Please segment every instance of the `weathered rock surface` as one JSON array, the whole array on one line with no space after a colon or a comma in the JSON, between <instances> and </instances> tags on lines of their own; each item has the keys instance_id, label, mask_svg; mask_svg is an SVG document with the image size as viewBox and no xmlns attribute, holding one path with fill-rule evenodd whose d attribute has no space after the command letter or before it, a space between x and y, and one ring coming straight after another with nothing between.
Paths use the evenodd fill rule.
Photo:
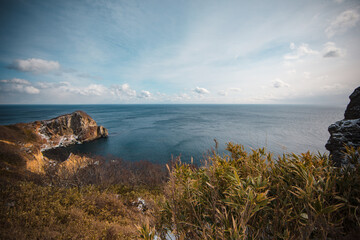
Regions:
<instances>
[{"instance_id":1,"label":"weathered rock surface","mask_svg":"<svg viewBox=\"0 0 360 240\"><path fill-rule=\"evenodd\" d=\"M43 138L47 140L47 143L44 145L42 150L61 146L65 146L76 143L80 143L93 140L98 138L107 137L108 133L107 129L102 126L98 126L96 122L89 115L82 111L77 111L70 114L63 115L50 120L47 120L34 123L38 132Z\"/></svg>"},{"instance_id":2,"label":"weathered rock surface","mask_svg":"<svg viewBox=\"0 0 360 240\"><path fill-rule=\"evenodd\" d=\"M350 96L350 103L349 103L345 112L345 119L359 119L360 117L360 87L358 87Z\"/></svg>"},{"instance_id":3,"label":"weathered rock surface","mask_svg":"<svg viewBox=\"0 0 360 240\"><path fill-rule=\"evenodd\" d=\"M44 150L72 144L76 143L80 143L108 136L108 131L104 127L100 126L88 115L85 112L79 111L74 112L74 113L63 115L53 119L28 123L22 123L4 126L0 126L0 175L2 174L1 169L5 169L20 168L35 173L43 172L44 166L49 163L49 159L42 154Z\"/></svg>"},{"instance_id":4,"label":"weathered rock surface","mask_svg":"<svg viewBox=\"0 0 360 240\"><path fill-rule=\"evenodd\" d=\"M348 105L344 115L345 118L342 120L330 125L328 130L331 135L326 145L325 144L326 149L330 151L330 155L333 161L338 165L347 164L348 160L344 153L345 149L345 146L353 147L356 149L360 147L360 86L350 95L350 102Z\"/></svg>"}]
</instances>

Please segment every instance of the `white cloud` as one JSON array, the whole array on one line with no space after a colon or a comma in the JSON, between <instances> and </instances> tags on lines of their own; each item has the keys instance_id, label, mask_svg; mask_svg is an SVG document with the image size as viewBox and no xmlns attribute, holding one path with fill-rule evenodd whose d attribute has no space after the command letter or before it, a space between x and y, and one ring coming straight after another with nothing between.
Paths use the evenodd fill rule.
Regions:
<instances>
[{"instance_id":1,"label":"white cloud","mask_svg":"<svg viewBox=\"0 0 360 240\"><path fill-rule=\"evenodd\" d=\"M333 0L337 3L341 3L345 1L344 0Z\"/></svg>"},{"instance_id":2,"label":"white cloud","mask_svg":"<svg viewBox=\"0 0 360 240\"><path fill-rule=\"evenodd\" d=\"M351 9L352 10L347 10L343 12L339 15L331 22L329 27L327 28L326 28L325 32L329 38L330 38L337 34L346 32L349 29L355 26L359 21L360 17L359 13L355 10Z\"/></svg>"},{"instance_id":3,"label":"white cloud","mask_svg":"<svg viewBox=\"0 0 360 240\"><path fill-rule=\"evenodd\" d=\"M341 89L341 85L337 83L330 85L325 85L323 88L324 90L329 91Z\"/></svg>"},{"instance_id":4,"label":"white cloud","mask_svg":"<svg viewBox=\"0 0 360 240\"><path fill-rule=\"evenodd\" d=\"M240 88L230 88L229 91L236 92L240 92L243 90Z\"/></svg>"},{"instance_id":5,"label":"white cloud","mask_svg":"<svg viewBox=\"0 0 360 240\"><path fill-rule=\"evenodd\" d=\"M305 79L309 79L311 74L310 72L304 72L303 74Z\"/></svg>"},{"instance_id":6,"label":"white cloud","mask_svg":"<svg viewBox=\"0 0 360 240\"><path fill-rule=\"evenodd\" d=\"M78 95L78 97L83 96L90 97L88 96L101 97L104 99L111 99L108 97L114 96L118 97L122 99L129 99L137 97L140 98L152 98L152 94L148 91L143 90L137 95L136 91L130 88L129 84L125 84L112 86L110 88L100 84L91 84L87 86L75 86L68 82L38 82L33 85L27 80L19 79L12 79L10 80L0 80L0 90L8 92L20 92L32 94L36 94L40 93L40 89L44 89L43 94L51 95L56 94L62 95L67 97L74 97L75 100Z\"/></svg>"},{"instance_id":7,"label":"white cloud","mask_svg":"<svg viewBox=\"0 0 360 240\"><path fill-rule=\"evenodd\" d=\"M178 94L173 98L178 101L190 100L191 98L192 97L185 93L181 93L179 94Z\"/></svg>"},{"instance_id":8,"label":"white cloud","mask_svg":"<svg viewBox=\"0 0 360 240\"><path fill-rule=\"evenodd\" d=\"M1 83L8 83L17 84L26 85L30 85L30 82L26 80L17 78L12 78L14 79L6 80L0 80Z\"/></svg>"},{"instance_id":9,"label":"white cloud","mask_svg":"<svg viewBox=\"0 0 360 240\"><path fill-rule=\"evenodd\" d=\"M275 79L273 82L273 87L276 88L288 87L290 86L289 84L285 82L280 79Z\"/></svg>"},{"instance_id":10,"label":"white cloud","mask_svg":"<svg viewBox=\"0 0 360 240\"><path fill-rule=\"evenodd\" d=\"M295 43L291 42L293 43L290 43L290 49L293 50L294 50L296 46Z\"/></svg>"},{"instance_id":11,"label":"white cloud","mask_svg":"<svg viewBox=\"0 0 360 240\"><path fill-rule=\"evenodd\" d=\"M23 89L24 92L31 94L39 94L40 92L40 90L32 86L25 86Z\"/></svg>"},{"instance_id":12,"label":"white cloud","mask_svg":"<svg viewBox=\"0 0 360 240\"><path fill-rule=\"evenodd\" d=\"M309 44L302 43L300 46L296 47L296 45L292 43L290 46L290 48L292 51L293 52L285 55L284 54L284 59L287 60L296 60L301 58L302 57L310 55L314 55L318 54L318 52L314 50L311 49L308 45Z\"/></svg>"},{"instance_id":13,"label":"white cloud","mask_svg":"<svg viewBox=\"0 0 360 240\"><path fill-rule=\"evenodd\" d=\"M331 83L322 87L322 89L325 93L330 94L341 94L343 93L348 94L349 91L347 86L343 84L337 83Z\"/></svg>"},{"instance_id":14,"label":"white cloud","mask_svg":"<svg viewBox=\"0 0 360 240\"><path fill-rule=\"evenodd\" d=\"M226 96L229 94L224 90L220 90L219 92L218 90L218 95L222 96Z\"/></svg>"},{"instance_id":15,"label":"white cloud","mask_svg":"<svg viewBox=\"0 0 360 240\"><path fill-rule=\"evenodd\" d=\"M291 69L286 72L289 74L296 74L296 69Z\"/></svg>"},{"instance_id":16,"label":"white cloud","mask_svg":"<svg viewBox=\"0 0 360 240\"><path fill-rule=\"evenodd\" d=\"M142 90L138 96L138 98L150 98L151 97L151 93L148 91Z\"/></svg>"},{"instance_id":17,"label":"white cloud","mask_svg":"<svg viewBox=\"0 0 360 240\"><path fill-rule=\"evenodd\" d=\"M198 94L202 94L200 95L205 94L209 94L210 93L207 89L198 87L196 87L193 91Z\"/></svg>"},{"instance_id":18,"label":"white cloud","mask_svg":"<svg viewBox=\"0 0 360 240\"><path fill-rule=\"evenodd\" d=\"M136 95L136 91L130 88L129 84L123 84L119 86L117 85L112 86L111 91L112 94L121 97L135 97Z\"/></svg>"},{"instance_id":19,"label":"white cloud","mask_svg":"<svg viewBox=\"0 0 360 240\"><path fill-rule=\"evenodd\" d=\"M0 80L0 83L2 83L0 86L0 90L7 92L15 92L31 94L39 94L40 92L40 90L30 85L32 84L28 81L23 79L13 78L14 79L6 80L8 79L2 80Z\"/></svg>"},{"instance_id":20,"label":"white cloud","mask_svg":"<svg viewBox=\"0 0 360 240\"><path fill-rule=\"evenodd\" d=\"M221 90L217 92L218 94L218 95L222 96L226 96L232 92L235 93L240 92L243 90L240 88L229 88L226 90Z\"/></svg>"},{"instance_id":21,"label":"white cloud","mask_svg":"<svg viewBox=\"0 0 360 240\"><path fill-rule=\"evenodd\" d=\"M89 96L90 95L94 95L99 96L103 95L107 92L107 88L105 86L98 84L92 84L90 85L84 89L80 90L79 93L83 95Z\"/></svg>"},{"instance_id":22,"label":"white cloud","mask_svg":"<svg viewBox=\"0 0 360 240\"><path fill-rule=\"evenodd\" d=\"M89 96L104 96L109 92L108 88L100 84L90 84L89 86L85 87L77 87L73 86L68 82L38 82L37 81L36 86L41 89L47 89L47 93L53 91L57 92L61 91L62 92L66 92L78 95Z\"/></svg>"},{"instance_id":23,"label":"white cloud","mask_svg":"<svg viewBox=\"0 0 360 240\"><path fill-rule=\"evenodd\" d=\"M61 82L57 83L49 82L37 82L36 85L38 88L43 89L49 89L54 88L56 89L69 87L72 85L68 82Z\"/></svg>"},{"instance_id":24,"label":"white cloud","mask_svg":"<svg viewBox=\"0 0 360 240\"><path fill-rule=\"evenodd\" d=\"M334 42L328 42L324 44L323 55L324 58L326 58L341 57L345 55L345 51L339 48L337 48Z\"/></svg>"},{"instance_id":25,"label":"white cloud","mask_svg":"<svg viewBox=\"0 0 360 240\"><path fill-rule=\"evenodd\" d=\"M59 62L55 61L49 61L41 59L31 58L25 60L19 59L15 60L12 64L8 66L8 68L23 72L30 72L38 74L42 73L46 73L58 70L60 69L60 65Z\"/></svg>"}]
</instances>

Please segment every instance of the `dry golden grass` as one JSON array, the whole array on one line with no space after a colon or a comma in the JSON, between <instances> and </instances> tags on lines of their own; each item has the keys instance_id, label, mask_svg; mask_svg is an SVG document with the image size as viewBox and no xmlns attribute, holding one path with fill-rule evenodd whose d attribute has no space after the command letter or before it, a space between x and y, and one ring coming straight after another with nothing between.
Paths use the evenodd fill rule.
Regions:
<instances>
[{"instance_id":1,"label":"dry golden grass","mask_svg":"<svg viewBox=\"0 0 360 240\"><path fill-rule=\"evenodd\" d=\"M140 223L153 222L151 208L145 212L140 211L131 202L136 200L135 195L143 197L149 206L151 205L153 200L157 196L149 191L144 194L145 190L137 192L133 189L132 196L121 191L117 192L115 186L110 190L105 191L93 186L84 187L80 189L76 188L51 187L41 186L27 182L19 182L19 184L6 189L1 189L1 197L0 204L5 207L1 208L0 217L0 239L138 239L138 231L135 225Z\"/></svg>"},{"instance_id":2,"label":"dry golden grass","mask_svg":"<svg viewBox=\"0 0 360 240\"><path fill-rule=\"evenodd\" d=\"M26 167L26 159L22 158L22 154L16 146L0 142L4 147L0 153L0 172L1 176L0 201L0 239L139 239L139 232L136 226L148 222L154 225L153 213L156 205L154 201L161 197L163 184L167 178L167 172L164 167L147 162L137 163L126 162L121 160L109 161L99 157L92 158L85 156L72 156L69 162L50 164L44 169L44 174L36 174L28 171ZM140 197L146 201L146 211L139 210L134 202Z\"/></svg>"}]
</instances>

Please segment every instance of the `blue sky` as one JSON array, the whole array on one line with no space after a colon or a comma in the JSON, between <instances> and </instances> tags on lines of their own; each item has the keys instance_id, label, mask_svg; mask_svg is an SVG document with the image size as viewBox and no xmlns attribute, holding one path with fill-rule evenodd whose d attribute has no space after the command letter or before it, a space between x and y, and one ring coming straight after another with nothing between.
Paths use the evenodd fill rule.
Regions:
<instances>
[{"instance_id":1,"label":"blue sky","mask_svg":"<svg viewBox=\"0 0 360 240\"><path fill-rule=\"evenodd\" d=\"M114 1L92 0L85 1L29 0L1 0L0 10L0 103L62 104L125 103L220 103L259 104L301 104L346 105L349 95L360 82L360 4L358 0L264 1L180 1Z\"/></svg>"}]
</instances>

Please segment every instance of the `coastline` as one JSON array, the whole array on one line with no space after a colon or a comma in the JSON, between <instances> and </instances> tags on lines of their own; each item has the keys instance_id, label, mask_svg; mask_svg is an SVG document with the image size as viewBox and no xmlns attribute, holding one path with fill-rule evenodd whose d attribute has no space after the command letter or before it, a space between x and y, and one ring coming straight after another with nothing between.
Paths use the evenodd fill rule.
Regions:
<instances>
[{"instance_id":1,"label":"coastline","mask_svg":"<svg viewBox=\"0 0 360 240\"><path fill-rule=\"evenodd\" d=\"M266 147L268 151L280 155L285 152L291 152L300 153L309 150L313 152L319 151L323 153L327 152L324 145L329 136L327 126L341 118L344 110L337 108L306 106L250 105L127 105L101 105L101 107L94 105L85 105L81 108L95 119L99 124L108 127L110 135L107 141L100 141L70 147L77 153L90 153L94 155L106 156L110 154L131 161L149 160L155 163L166 163L173 156L181 155L184 161L190 161L191 156L198 162L214 145L214 137L219 143L219 152L225 153L225 146L228 141L236 142L245 146L247 150ZM7 116L8 122L12 118L14 123L18 120L25 122L31 120L26 116L30 116L32 120L46 119L79 109L78 105L50 106L45 107L41 106L34 108L27 106L21 106Z\"/></svg>"},{"instance_id":2,"label":"coastline","mask_svg":"<svg viewBox=\"0 0 360 240\"><path fill-rule=\"evenodd\" d=\"M0 178L0 182L5 191L0 200L4 202L7 209L17 209L6 217L5 224L12 224L17 227L25 213L30 222L37 224L42 229L48 221L52 222L53 233L37 228L31 228L24 232L38 236L47 236L64 232L73 237L72 232L80 233L84 236L98 237L111 236L111 239L157 236L162 238L169 233L177 237L191 236L197 238L207 238L220 237L227 240L230 236L257 236L259 231L269 237L278 232L280 227L291 236L329 236L337 238L342 237L345 231L347 236L356 236L358 227L353 220L357 213L345 202L354 202L360 191L357 184L359 163L355 162L352 167L335 167L326 154L314 155L308 152L300 155L290 154L278 158L262 149L247 152L243 146L231 143L227 144L228 155L219 155L215 149L207 157L203 165L199 166L182 162L180 157L165 167L145 161L139 162L128 162L118 159L108 161L102 157L69 154L64 161L54 161L43 156L43 147L49 144L56 149L62 145L74 144L79 140L88 141L107 136L105 132L84 113L77 114L73 113L47 121L39 121L27 124L1 126L0 133L2 137L7 136L0 144L8 146L5 150L14 151L25 159L25 166L19 167L8 159L2 162L1 172L6 174ZM26 159L28 155L37 156L46 161L41 167ZM329 230L339 213L344 221L339 225L338 230ZM303 206L313 206L321 197L324 207L305 210ZM58 208L68 219L61 222L53 222L58 218L59 210L51 211ZM10 227L0 234L9 237L18 228ZM28 212L27 201L33 201L31 208L35 208L37 213ZM87 225L87 229L81 227L71 230L74 222L79 226ZM217 221L221 223L210 228L209 222ZM231 215L232 223L227 228L228 220L227 214ZM348 229L349 221L355 231ZM245 232L249 228L257 230ZM219 209L225 210L225 216ZM42 212L51 212L47 216ZM203 229L199 235L198 228ZM55 226L61 229L56 232ZM343 179L348 175L351 179ZM349 152L349 156L356 154ZM89 227L92 231L87 233Z\"/></svg>"}]
</instances>

